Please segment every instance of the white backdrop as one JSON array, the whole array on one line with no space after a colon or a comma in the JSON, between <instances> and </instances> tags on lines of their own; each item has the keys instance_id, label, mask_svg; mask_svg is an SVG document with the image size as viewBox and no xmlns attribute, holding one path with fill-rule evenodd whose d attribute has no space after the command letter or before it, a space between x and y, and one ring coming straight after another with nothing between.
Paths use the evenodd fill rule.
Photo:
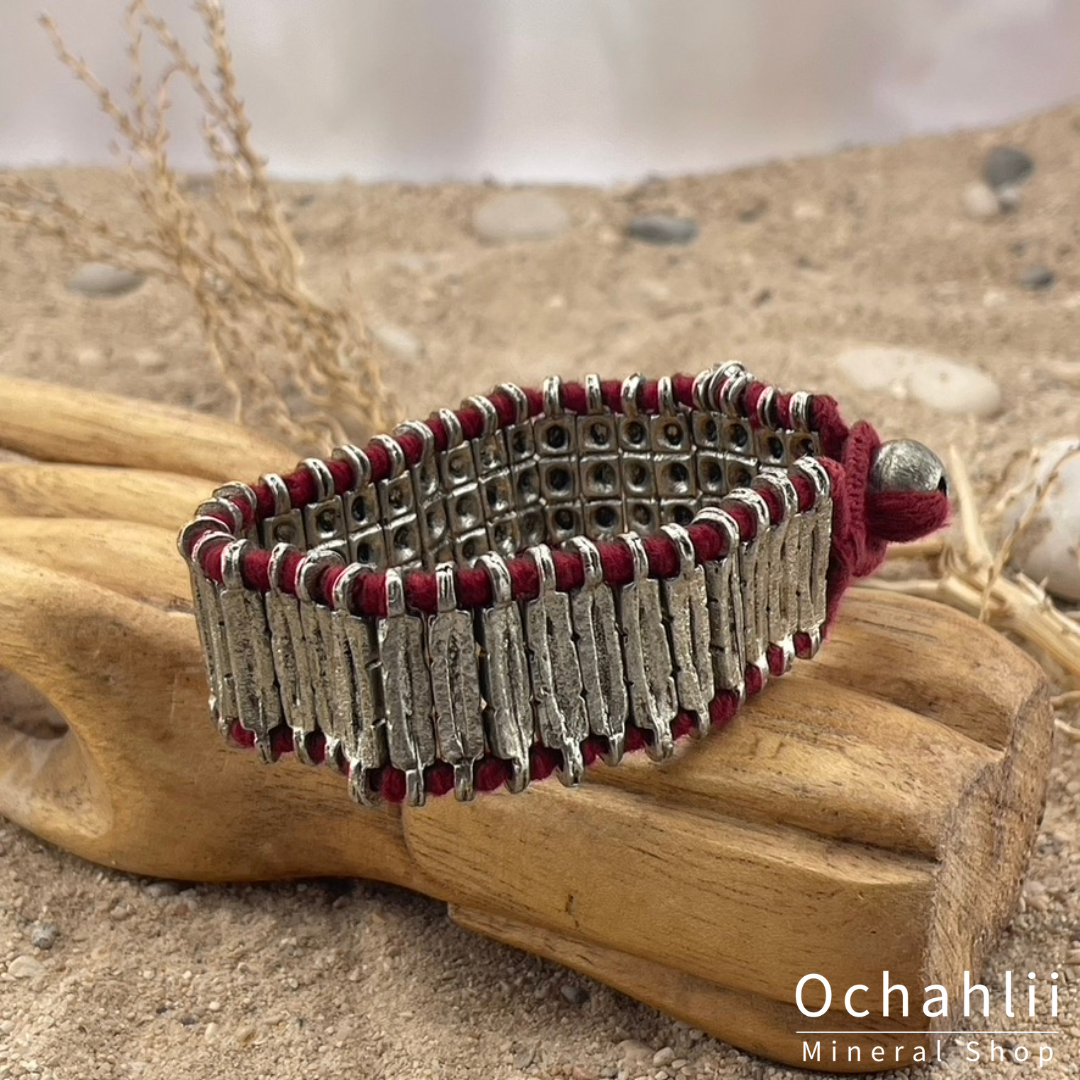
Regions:
<instances>
[{"instance_id":1,"label":"white backdrop","mask_svg":"<svg viewBox=\"0 0 1080 1080\"><path fill-rule=\"evenodd\" d=\"M365 179L609 180L717 169L766 158L832 149L844 142L887 141L916 132L1003 121L1080 94L1080 4L1072 0L227 0L232 42L259 145L278 175L318 179L348 174ZM42 4L60 21L70 45L113 85L125 85L121 0L0 0L0 165L105 161L111 131L92 103L53 58L35 17ZM200 35L186 0L157 0L156 8L197 44ZM195 132L181 123L176 139L177 159L186 167L200 166Z\"/></svg>"}]
</instances>

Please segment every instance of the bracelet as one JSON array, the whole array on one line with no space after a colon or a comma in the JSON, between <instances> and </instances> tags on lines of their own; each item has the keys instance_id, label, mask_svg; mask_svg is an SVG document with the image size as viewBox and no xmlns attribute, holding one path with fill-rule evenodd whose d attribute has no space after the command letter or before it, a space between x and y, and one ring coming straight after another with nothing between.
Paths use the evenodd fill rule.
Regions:
<instances>
[{"instance_id":1,"label":"bracelet","mask_svg":"<svg viewBox=\"0 0 1080 1080\"><path fill-rule=\"evenodd\" d=\"M291 751L305 764L329 763L347 776L351 795L364 806L384 800L415 805L452 790L460 801L504 786L514 793L553 773L573 785L596 760L615 766L626 752L643 749L656 761L670 757L677 741L729 721L745 698L817 651L847 584L880 566L888 542L914 539L944 524L949 504L942 464L924 445L908 441L882 444L870 424L845 425L832 397L778 391L731 362L697 375L573 383L550 377L539 392L508 384L358 447L342 445L329 460L305 459L292 474L220 486L181 533L216 724L234 745L256 747L267 762Z\"/></svg>"}]
</instances>

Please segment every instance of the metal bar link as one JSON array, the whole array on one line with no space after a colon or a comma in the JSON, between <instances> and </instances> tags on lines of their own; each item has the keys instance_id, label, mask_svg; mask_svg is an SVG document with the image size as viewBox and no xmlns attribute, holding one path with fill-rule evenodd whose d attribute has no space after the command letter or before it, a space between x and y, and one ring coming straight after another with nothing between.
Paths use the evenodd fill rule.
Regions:
<instances>
[{"instance_id":1,"label":"metal bar link","mask_svg":"<svg viewBox=\"0 0 1080 1080\"><path fill-rule=\"evenodd\" d=\"M222 538L221 523L214 518L199 516L186 525L180 534L178 546L188 563L195 619L206 668L209 688L208 704L212 719L222 734L226 733L236 717L235 694L223 636L222 618L217 588L207 578L198 564L199 545L213 537Z\"/></svg>"},{"instance_id":2,"label":"metal bar link","mask_svg":"<svg viewBox=\"0 0 1080 1080\"><path fill-rule=\"evenodd\" d=\"M584 569L584 583L571 597L572 622L583 684L587 717L592 733L604 737L608 747L604 759L608 765L617 765L625 752L625 730L629 704L618 622L613 591L604 581L599 552L595 543L580 536L567 545L581 556Z\"/></svg>"},{"instance_id":3,"label":"metal bar link","mask_svg":"<svg viewBox=\"0 0 1080 1080\"><path fill-rule=\"evenodd\" d=\"M710 648L716 688L735 692L742 701L745 697L746 641L744 625L744 603L740 561L740 531L737 521L723 507L702 507L694 522L707 522L721 528L727 536L727 553L722 558L710 561L705 568L705 574L710 632Z\"/></svg>"},{"instance_id":4,"label":"metal bar link","mask_svg":"<svg viewBox=\"0 0 1080 1080\"><path fill-rule=\"evenodd\" d=\"M762 469L762 479L777 491L782 501L783 513L782 520L769 528L768 633L769 643L780 650L782 661L782 674L789 670L794 659L794 599L792 593L796 585L797 558L792 527L798 508L798 494L785 471L775 468Z\"/></svg>"},{"instance_id":5,"label":"metal bar link","mask_svg":"<svg viewBox=\"0 0 1080 1080\"><path fill-rule=\"evenodd\" d=\"M477 647L471 613L457 608L453 564L442 564L435 570L438 594L438 612L429 619L428 631L435 726L439 758L453 766L455 795L459 801L469 801L474 797L473 766L484 754L485 745Z\"/></svg>"},{"instance_id":6,"label":"metal bar link","mask_svg":"<svg viewBox=\"0 0 1080 1080\"><path fill-rule=\"evenodd\" d=\"M254 734L256 746L264 760L272 760L270 733L283 719L270 641L270 632L261 595L245 587L240 570L242 556L252 543L246 540L237 540L227 546L222 557L223 586L219 595L225 635L236 696L237 718L243 727Z\"/></svg>"},{"instance_id":7,"label":"metal bar link","mask_svg":"<svg viewBox=\"0 0 1080 1080\"><path fill-rule=\"evenodd\" d=\"M314 698L315 676L311 668L312 655L305 643L299 599L283 591L281 577L284 558L299 550L288 543L276 544L270 554L268 573L271 588L264 598L276 674L281 697L284 719L291 729L295 751L302 762L311 765L315 764L308 750L308 738L317 731Z\"/></svg>"},{"instance_id":8,"label":"metal bar link","mask_svg":"<svg viewBox=\"0 0 1080 1080\"><path fill-rule=\"evenodd\" d=\"M710 650L710 631L707 594L704 569L696 563L694 548L686 529L679 525L667 525L662 528L675 545L680 558L680 572L662 582L662 591L673 660L679 706L695 716L697 732L702 735L709 727L709 704L714 696L714 677Z\"/></svg>"},{"instance_id":9,"label":"metal bar link","mask_svg":"<svg viewBox=\"0 0 1080 1080\"><path fill-rule=\"evenodd\" d=\"M555 571L550 549L545 544L529 549L529 554L536 564L540 582L539 596L525 604L525 621L532 687L539 735L544 745L561 753L562 765L558 771L561 781L568 786L580 783L584 771L581 744L588 735L581 671L573 639L570 597L555 588Z\"/></svg>"},{"instance_id":10,"label":"metal bar link","mask_svg":"<svg viewBox=\"0 0 1080 1080\"><path fill-rule=\"evenodd\" d=\"M630 549L634 565L634 579L620 588L618 609L629 692L631 717L636 725L652 732L653 739L646 752L656 761L670 757L675 749L671 725L679 710L672 661L664 624L659 581L648 576L648 561L642 539L635 534L624 534L622 540Z\"/></svg>"},{"instance_id":11,"label":"metal bar link","mask_svg":"<svg viewBox=\"0 0 1080 1080\"><path fill-rule=\"evenodd\" d=\"M747 667L757 669L763 684L768 678L767 648L768 642L768 594L770 567L770 545L769 538L770 516L768 506L758 493L750 489L740 489L731 493L728 499L744 504L754 513L756 521L755 536L750 540L741 542L739 546L739 576L742 589L743 617L743 629L746 653L745 660Z\"/></svg>"},{"instance_id":12,"label":"metal bar link","mask_svg":"<svg viewBox=\"0 0 1080 1080\"><path fill-rule=\"evenodd\" d=\"M329 607L314 602L312 589L320 574L332 566L340 566L343 560L336 552L316 550L306 553L297 573L296 594L300 616L300 631L308 659L311 687L311 700L314 716L314 729L318 729L327 737L328 751L332 754L336 748L335 734L336 728L335 718L331 705L329 681L333 632Z\"/></svg>"},{"instance_id":13,"label":"metal bar link","mask_svg":"<svg viewBox=\"0 0 1080 1080\"><path fill-rule=\"evenodd\" d=\"M387 617L377 620L377 635L390 763L404 773L406 786L405 801L408 806L422 806L425 800L424 769L436 761L436 739L432 721L433 697L427 658L424 618L407 613L403 578L399 569L392 568L385 573Z\"/></svg>"},{"instance_id":14,"label":"metal bar link","mask_svg":"<svg viewBox=\"0 0 1080 1080\"><path fill-rule=\"evenodd\" d=\"M492 604L479 612L479 632L481 648L481 685L486 703L485 726L488 742L494 754L508 763L510 774L507 786L512 792L520 792L528 785L530 778L529 750L534 741L535 726L528 666L520 610L512 595L511 580L505 561L498 555L486 552L478 561L491 580Z\"/></svg>"},{"instance_id":15,"label":"metal bar link","mask_svg":"<svg viewBox=\"0 0 1080 1080\"><path fill-rule=\"evenodd\" d=\"M811 644L810 655L814 655L820 647L823 629L828 615L828 573L831 551L833 507L830 475L815 457L804 457L795 463L795 467L810 479L815 492L816 501L804 527L804 541L809 541L808 572L799 572L798 602L800 630L809 636Z\"/></svg>"},{"instance_id":16,"label":"metal bar link","mask_svg":"<svg viewBox=\"0 0 1080 1080\"><path fill-rule=\"evenodd\" d=\"M351 796L362 805L375 805L380 797L372 785L372 775L389 760L376 628L371 620L355 616L350 609L350 600L357 577L364 573L364 568L353 564L335 582L331 621L334 660L344 668L344 674L336 684L335 697L352 692L351 703L339 698L338 708L350 703L350 714L339 732L338 750L347 766Z\"/></svg>"}]
</instances>

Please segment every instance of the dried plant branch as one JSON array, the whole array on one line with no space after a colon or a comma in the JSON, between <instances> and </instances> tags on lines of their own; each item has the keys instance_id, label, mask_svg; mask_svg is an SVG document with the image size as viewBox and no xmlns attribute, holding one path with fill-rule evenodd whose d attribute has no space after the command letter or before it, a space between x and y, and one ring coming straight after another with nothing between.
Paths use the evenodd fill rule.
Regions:
<instances>
[{"instance_id":1,"label":"dried plant branch","mask_svg":"<svg viewBox=\"0 0 1080 1080\"><path fill-rule=\"evenodd\" d=\"M872 587L926 597L956 607L1000 630L1013 633L1042 657L1053 676L1074 690L1080 690L1080 625L1058 609L1041 585L1007 567L1012 547L1035 515L1027 512L995 553L982 527L970 476L955 449L950 454L950 482L953 490L957 521L947 535L894 548L889 562L925 560L930 575L891 580L871 580ZM1040 504L1057 471L1037 491L1035 502ZM1063 697L1072 703L1071 692Z\"/></svg>"},{"instance_id":2,"label":"dried plant branch","mask_svg":"<svg viewBox=\"0 0 1080 1080\"><path fill-rule=\"evenodd\" d=\"M120 136L131 186L144 218L142 231L120 228L18 178L0 181L0 218L54 238L82 258L119 264L183 287L194 301L206 346L235 405L235 418L249 426L268 428L305 451L324 451L334 442L352 441L392 423L394 411L383 386L374 342L348 306L325 303L303 284L301 254L276 198L263 160L252 143L250 122L237 84L221 0L195 0L194 7L206 30L211 62L208 75L160 17L142 0L129 0L125 19L131 75L125 104L96 77L84 61L69 50L53 19L40 19L62 62L91 93ZM175 81L185 81L202 107L201 137L214 169L213 195L207 204L198 207L170 161L168 121ZM144 59L146 40L156 42L166 57L164 68L151 79Z\"/></svg>"}]
</instances>

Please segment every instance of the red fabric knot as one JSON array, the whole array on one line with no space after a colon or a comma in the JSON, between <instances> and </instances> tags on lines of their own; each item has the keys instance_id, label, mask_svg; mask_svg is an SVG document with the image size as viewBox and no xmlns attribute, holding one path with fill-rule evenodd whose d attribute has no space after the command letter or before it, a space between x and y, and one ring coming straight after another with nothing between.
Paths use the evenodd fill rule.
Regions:
<instances>
[{"instance_id":1,"label":"red fabric knot","mask_svg":"<svg viewBox=\"0 0 1080 1080\"><path fill-rule=\"evenodd\" d=\"M908 542L919 539L947 525L950 513L950 502L945 492L884 492L872 491L868 493L867 510L869 529L872 534L888 542Z\"/></svg>"}]
</instances>

